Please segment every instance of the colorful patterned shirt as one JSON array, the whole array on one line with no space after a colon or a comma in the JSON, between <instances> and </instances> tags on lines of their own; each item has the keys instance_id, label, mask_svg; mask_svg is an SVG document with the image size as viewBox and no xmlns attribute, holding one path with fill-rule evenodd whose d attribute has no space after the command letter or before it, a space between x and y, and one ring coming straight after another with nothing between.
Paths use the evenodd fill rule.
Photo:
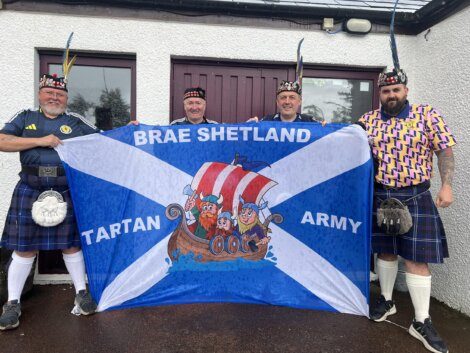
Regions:
<instances>
[{"instance_id":1,"label":"colorful patterned shirt","mask_svg":"<svg viewBox=\"0 0 470 353\"><path fill-rule=\"evenodd\" d=\"M409 114L402 118L398 117L384 118L380 110L372 111L363 115L358 121L364 125L366 129L374 158L377 163L377 169L375 179L377 183L393 187L403 187L419 184L431 178L433 165L432 160L434 151L445 149L456 144L455 138L449 130L441 114L429 105L420 105L414 104L409 106Z\"/></svg>"}]
</instances>

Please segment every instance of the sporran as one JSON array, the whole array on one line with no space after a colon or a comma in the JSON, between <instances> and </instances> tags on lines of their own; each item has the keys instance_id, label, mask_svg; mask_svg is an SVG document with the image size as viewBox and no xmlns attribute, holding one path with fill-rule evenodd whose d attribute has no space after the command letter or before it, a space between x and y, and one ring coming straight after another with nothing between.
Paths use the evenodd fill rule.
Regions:
<instances>
[{"instance_id":1,"label":"sporran","mask_svg":"<svg viewBox=\"0 0 470 353\"><path fill-rule=\"evenodd\" d=\"M381 202L381 203L377 211L377 223L384 233L390 235L401 235L407 233L411 228L413 224L412 217L409 210L407 206L402 203L402 202L395 198L389 198Z\"/></svg>"},{"instance_id":2,"label":"sporran","mask_svg":"<svg viewBox=\"0 0 470 353\"><path fill-rule=\"evenodd\" d=\"M59 192L52 190L48 190L43 192L39 195L37 200L33 203L32 208L32 217L34 221L39 225L45 227L52 227L57 225L63 222L66 216L67 212L67 202L64 201L63 196Z\"/></svg>"}]
</instances>

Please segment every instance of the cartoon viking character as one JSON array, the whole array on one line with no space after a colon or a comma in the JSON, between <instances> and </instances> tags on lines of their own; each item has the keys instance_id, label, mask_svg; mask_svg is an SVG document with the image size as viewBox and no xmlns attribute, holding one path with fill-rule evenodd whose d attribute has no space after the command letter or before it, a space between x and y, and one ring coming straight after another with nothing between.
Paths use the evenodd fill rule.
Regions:
<instances>
[{"instance_id":1,"label":"cartoon viking character","mask_svg":"<svg viewBox=\"0 0 470 353\"><path fill-rule=\"evenodd\" d=\"M225 238L231 235L235 235L235 236L239 237L239 235L235 228L235 222L236 218L233 218L231 212L228 211L222 212L222 209L221 209L217 218L217 226L216 235L221 235Z\"/></svg>"},{"instance_id":2,"label":"cartoon viking character","mask_svg":"<svg viewBox=\"0 0 470 353\"><path fill-rule=\"evenodd\" d=\"M241 236L248 235L251 239L248 243L250 249L254 252L258 251L258 246L262 244L267 244L271 238L266 235L271 230L263 225L259 219L259 211L267 207L267 202L257 205L254 203L245 202L240 195L240 201L242 205L241 211L238 217L238 231Z\"/></svg>"},{"instance_id":3,"label":"cartoon viking character","mask_svg":"<svg viewBox=\"0 0 470 353\"><path fill-rule=\"evenodd\" d=\"M214 235L216 230L218 210L220 209L223 201L223 195L218 196L212 195L204 196L201 192L199 196L194 192L193 193L186 202L185 207L185 212L189 211L197 222L197 225L194 233L197 237L210 240ZM200 201L196 203L198 196Z\"/></svg>"}]
</instances>

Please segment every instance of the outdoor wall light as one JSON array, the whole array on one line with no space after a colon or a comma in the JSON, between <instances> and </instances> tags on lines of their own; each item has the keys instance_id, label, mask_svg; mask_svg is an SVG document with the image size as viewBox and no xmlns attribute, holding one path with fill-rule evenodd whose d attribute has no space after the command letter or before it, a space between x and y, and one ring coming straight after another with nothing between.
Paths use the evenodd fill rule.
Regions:
<instances>
[{"instance_id":1,"label":"outdoor wall light","mask_svg":"<svg viewBox=\"0 0 470 353\"><path fill-rule=\"evenodd\" d=\"M346 32L356 34L366 34L370 32L372 27L372 25L370 21L365 19L361 19L351 18L344 22L344 23L343 27Z\"/></svg>"}]
</instances>

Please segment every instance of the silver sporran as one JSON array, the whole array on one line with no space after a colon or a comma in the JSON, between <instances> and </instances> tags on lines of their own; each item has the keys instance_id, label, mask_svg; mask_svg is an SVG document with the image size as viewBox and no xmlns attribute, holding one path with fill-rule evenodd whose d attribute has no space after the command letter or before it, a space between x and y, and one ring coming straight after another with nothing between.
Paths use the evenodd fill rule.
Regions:
<instances>
[{"instance_id":1,"label":"silver sporran","mask_svg":"<svg viewBox=\"0 0 470 353\"><path fill-rule=\"evenodd\" d=\"M395 198L390 198L381 202L380 206L377 210L377 224L385 234L392 235L401 235L407 233L411 228L413 224L412 217L409 211L407 206L402 203L402 202Z\"/></svg>"},{"instance_id":2,"label":"silver sporran","mask_svg":"<svg viewBox=\"0 0 470 353\"><path fill-rule=\"evenodd\" d=\"M32 217L35 223L41 226L46 227L52 227L57 225L63 222L66 216L67 212L67 204L64 200L62 195L58 192L53 190L49 190L43 192L39 195L37 200L33 203L32 208Z\"/></svg>"}]
</instances>

